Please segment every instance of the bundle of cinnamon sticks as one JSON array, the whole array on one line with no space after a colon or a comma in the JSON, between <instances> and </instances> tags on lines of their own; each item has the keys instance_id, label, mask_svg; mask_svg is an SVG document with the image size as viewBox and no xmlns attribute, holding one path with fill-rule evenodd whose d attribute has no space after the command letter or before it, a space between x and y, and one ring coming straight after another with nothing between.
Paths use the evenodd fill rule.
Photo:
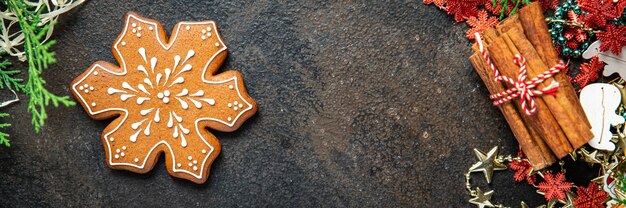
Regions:
<instances>
[{"instance_id":1,"label":"bundle of cinnamon sticks","mask_svg":"<svg viewBox=\"0 0 626 208\"><path fill-rule=\"evenodd\" d=\"M544 168L570 153L575 149L587 143L593 136L590 125L580 105L575 91L564 73L560 72L553 77L548 79L537 87L544 88L554 81L560 84L555 95L546 95L533 97L537 107L536 113L529 115L522 112L521 101L517 98L497 106L501 111L511 128L513 133L535 170ZM513 15L504 20L494 28L484 31L482 35L485 47L492 61L501 74L516 79L521 68L513 62L514 56L518 54L524 57L527 61L527 71L529 79L533 78L559 63L558 54L552 44L551 38L540 5L536 2L519 10L518 14ZM475 69L492 95L515 86L508 83L494 81L494 73L480 53L479 47L476 43L473 47L475 52L470 59Z\"/></svg>"}]
</instances>

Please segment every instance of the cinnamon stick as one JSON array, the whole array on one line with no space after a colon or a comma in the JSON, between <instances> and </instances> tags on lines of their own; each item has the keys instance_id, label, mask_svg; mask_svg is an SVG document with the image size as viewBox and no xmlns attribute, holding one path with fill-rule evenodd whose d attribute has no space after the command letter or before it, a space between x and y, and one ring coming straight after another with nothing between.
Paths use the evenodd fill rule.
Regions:
<instances>
[{"instance_id":1,"label":"cinnamon stick","mask_svg":"<svg viewBox=\"0 0 626 208\"><path fill-rule=\"evenodd\" d=\"M569 154L573 149L563 131L556 120L553 114L547 106L542 97L534 97L538 109L536 113L532 115L520 114L528 121L527 124L536 130L557 157L561 158ZM501 73L506 76L513 77L517 77L517 73L519 72L519 67L513 63L514 54L517 54L510 50L504 38L494 38L487 48L493 62ZM521 105L520 99L514 99L515 104L519 109ZM507 84L509 88L514 87L513 85ZM522 112L520 108L518 112Z\"/></svg>"},{"instance_id":2,"label":"cinnamon stick","mask_svg":"<svg viewBox=\"0 0 626 208\"><path fill-rule=\"evenodd\" d=\"M551 39L547 25L544 19L539 17L543 17L543 10L537 1L520 9L518 18L528 39L532 44L543 61L547 66L551 67L559 63L559 56L552 44ZM561 84L560 91L566 92L562 94L568 99L570 103L576 103L576 105L571 106L576 115L590 128L592 128L580 104L579 100L573 87L564 73L560 73L555 76L555 79Z\"/></svg>"},{"instance_id":3,"label":"cinnamon stick","mask_svg":"<svg viewBox=\"0 0 626 208\"><path fill-rule=\"evenodd\" d=\"M564 87L559 89L554 96L545 95L541 96L548 108L559 124L573 148L577 148L587 143L594 135L580 116L573 109L579 104L567 98L566 94L568 93L569 89ZM520 28L512 28L502 36L508 44L510 50L515 54L519 54L526 58L527 62L527 71L529 78L533 78L543 73L549 68L542 60L531 43L526 37ZM549 78L537 86L540 89L548 86L551 82L555 81L555 78Z\"/></svg>"},{"instance_id":4,"label":"cinnamon stick","mask_svg":"<svg viewBox=\"0 0 626 208\"><path fill-rule=\"evenodd\" d=\"M504 103L498 106L510 127L523 152L524 152L534 169L538 170L546 167L556 161L555 157L541 138L533 129L526 126L521 116L513 105L513 103ZM483 81L488 90L492 94L494 94L504 90L504 87L500 83L496 83L493 78L493 74L483 58L479 53L476 53L469 58L477 73Z\"/></svg>"},{"instance_id":5,"label":"cinnamon stick","mask_svg":"<svg viewBox=\"0 0 626 208\"><path fill-rule=\"evenodd\" d=\"M546 166L551 164L556 161L555 155L549 147L544 141L541 135L530 125L532 122L525 117L519 114L517 110L513 113L520 116L532 138L535 142L537 146L533 147L527 147L528 151L523 149L524 153L534 151L529 149L539 149L548 164ZM475 52L476 56L480 55L480 58L485 68L490 69L485 72L489 78L496 88L496 92L500 92L505 90L503 85L494 81L495 75L491 68L489 68L481 54L478 44L473 44L472 48ZM483 37L485 40L482 44L486 47L497 38L497 33L493 27L483 32ZM537 170L542 169L541 165L534 165L533 167Z\"/></svg>"}]
</instances>

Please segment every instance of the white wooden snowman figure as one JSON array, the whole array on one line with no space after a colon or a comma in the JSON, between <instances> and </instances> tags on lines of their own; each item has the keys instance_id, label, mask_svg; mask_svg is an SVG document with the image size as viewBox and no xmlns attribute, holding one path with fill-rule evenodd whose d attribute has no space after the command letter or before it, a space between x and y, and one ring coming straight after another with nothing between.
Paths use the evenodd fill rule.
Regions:
<instances>
[{"instance_id":1,"label":"white wooden snowman figure","mask_svg":"<svg viewBox=\"0 0 626 208\"><path fill-rule=\"evenodd\" d=\"M580 96L581 105L592 127L592 131L595 137L589 141L588 144L597 149L612 151L615 151L615 144L610 141L613 134L610 131L610 127L613 126L624 123L625 121L624 117L617 115L615 110L618 108L621 101L621 95L618 88L610 84L598 83L589 85L582 89Z\"/></svg>"}]
</instances>

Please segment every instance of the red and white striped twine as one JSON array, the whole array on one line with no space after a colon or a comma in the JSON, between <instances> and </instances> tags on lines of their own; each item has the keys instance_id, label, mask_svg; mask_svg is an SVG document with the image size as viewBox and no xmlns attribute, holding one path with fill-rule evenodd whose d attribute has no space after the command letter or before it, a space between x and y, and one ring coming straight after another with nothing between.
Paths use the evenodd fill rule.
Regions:
<instances>
[{"instance_id":1,"label":"red and white striped twine","mask_svg":"<svg viewBox=\"0 0 626 208\"><path fill-rule=\"evenodd\" d=\"M559 72L565 69L566 65L562 60L555 66L534 78L526 82L527 75L526 68L526 62L525 58L518 54L516 54L513 60L516 65L520 66L520 70L518 74L517 81L509 77L501 75L495 66L491 61L487 52L484 47L479 33L475 33L476 40L482 55L488 66L490 67L494 74L494 81L499 82L504 81L514 86L514 87L502 92L497 93L489 96L494 101L493 104L498 105L509 101L515 98L519 97L521 101L521 107L527 115L533 115L536 111L536 104L532 97L547 94L553 95L557 92L559 84L557 81L553 81L550 85L542 89L533 89Z\"/></svg>"}]
</instances>

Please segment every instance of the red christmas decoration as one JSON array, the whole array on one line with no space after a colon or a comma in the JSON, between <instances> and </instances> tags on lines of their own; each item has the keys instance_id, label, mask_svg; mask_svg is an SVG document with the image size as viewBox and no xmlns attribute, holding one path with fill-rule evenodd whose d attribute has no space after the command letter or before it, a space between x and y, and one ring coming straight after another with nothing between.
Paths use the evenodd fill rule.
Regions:
<instances>
[{"instance_id":1,"label":"red christmas decoration","mask_svg":"<svg viewBox=\"0 0 626 208\"><path fill-rule=\"evenodd\" d=\"M530 184L535 184L536 182L536 176L535 174L531 175L529 174L533 171L532 166L527 160L524 160L526 157L522 151L520 151L522 150L518 151L518 156L522 158L522 160L513 160L512 162L508 163L509 167L513 170L516 171L514 175L514 180L517 182L521 182L525 180Z\"/></svg>"},{"instance_id":2,"label":"red christmas decoration","mask_svg":"<svg viewBox=\"0 0 626 208\"><path fill-rule=\"evenodd\" d=\"M442 8L443 8L443 6L446 2L446 0L423 0L423 3L428 5L429 4L434 3L437 7Z\"/></svg>"},{"instance_id":3,"label":"red christmas decoration","mask_svg":"<svg viewBox=\"0 0 626 208\"><path fill-rule=\"evenodd\" d=\"M603 202L607 199L607 193L599 190L599 188L596 184L592 182L588 186L587 188L583 187L577 187L577 193L578 197L574 201L574 206L582 208L604 208Z\"/></svg>"},{"instance_id":4,"label":"red christmas decoration","mask_svg":"<svg viewBox=\"0 0 626 208\"><path fill-rule=\"evenodd\" d=\"M606 30L597 34L597 38L601 41L600 50L605 51L612 50L610 51L617 55L621 54L622 47L626 45L626 26L616 26L612 24L606 25Z\"/></svg>"},{"instance_id":5,"label":"red christmas decoration","mask_svg":"<svg viewBox=\"0 0 626 208\"><path fill-rule=\"evenodd\" d=\"M541 4L544 11L548 10L549 9L556 9L559 5L559 0L536 0Z\"/></svg>"},{"instance_id":6,"label":"red christmas decoration","mask_svg":"<svg viewBox=\"0 0 626 208\"><path fill-rule=\"evenodd\" d=\"M618 14L619 9L614 5L613 1L608 1L586 0L580 0L578 3L581 9L588 13L583 17L583 21L587 27L596 28L603 28L607 25L607 21L614 19L620 16L622 14Z\"/></svg>"},{"instance_id":7,"label":"red christmas decoration","mask_svg":"<svg viewBox=\"0 0 626 208\"><path fill-rule=\"evenodd\" d=\"M549 173L548 171L543 174L545 181L538 184L538 189L546 194L544 196L548 201L555 198L561 200L566 198L565 192L570 190L573 184L573 183L565 181L565 175L560 172L556 174Z\"/></svg>"},{"instance_id":8,"label":"red christmas decoration","mask_svg":"<svg viewBox=\"0 0 626 208\"><path fill-rule=\"evenodd\" d=\"M595 82L599 77L599 72L603 69L605 64L596 56L591 59L589 63L585 63L581 64L579 72L579 74L571 80L573 82L578 84L580 89L584 88L586 86L591 83Z\"/></svg>"},{"instance_id":9,"label":"red christmas decoration","mask_svg":"<svg viewBox=\"0 0 626 208\"><path fill-rule=\"evenodd\" d=\"M466 37L471 40L475 39L475 38L474 34L477 32L481 33L485 30L489 28L494 27L498 24L499 20L495 17L489 17L489 15L485 10L481 10L478 14L477 18L473 16L468 18L466 22L470 27L470 28L466 33Z\"/></svg>"},{"instance_id":10,"label":"red christmas decoration","mask_svg":"<svg viewBox=\"0 0 626 208\"><path fill-rule=\"evenodd\" d=\"M468 18L473 16L477 16L479 12L477 7L492 3L491 0L447 0L446 5L446 11L450 14L454 15L454 21L461 22Z\"/></svg>"}]
</instances>

